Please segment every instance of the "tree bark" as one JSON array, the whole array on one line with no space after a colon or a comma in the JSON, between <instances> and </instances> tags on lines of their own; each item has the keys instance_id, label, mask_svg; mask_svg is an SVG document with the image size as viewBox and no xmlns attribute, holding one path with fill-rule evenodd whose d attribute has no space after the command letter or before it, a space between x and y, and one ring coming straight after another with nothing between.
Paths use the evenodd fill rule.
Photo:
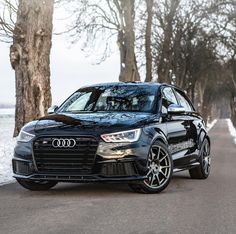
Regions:
<instances>
[{"instance_id":1,"label":"tree bark","mask_svg":"<svg viewBox=\"0 0 236 234\"><path fill-rule=\"evenodd\" d=\"M146 64L146 76L145 81L148 82L152 81L152 59L151 42L152 28L153 10L153 0L146 0L147 14L147 20L145 34L145 46Z\"/></svg>"},{"instance_id":2,"label":"tree bark","mask_svg":"<svg viewBox=\"0 0 236 234\"><path fill-rule=\"evenodd\" d=\"M230 106L231 110L231 119L235 127L236 127L236 61L235 57L236 53L235 51L234 55L231 60L232 77L232 81L231 94Z\"/></svg>"},{"instance_id":3,"label":"tree bark","mask_svg":"<svg viewBox=\"0 0 236 234\"><path fill-rule=\"evenodd\" d=\"M50 55L52 31L52 21L54 0L19 0L19 4L17 14L17 19L13 34L13 43L10 48L10 59L12 67L15 71L16 87L16 98L15 125L14 136L18 135L20 130L24 124L46 114L48 108L51 104L50 75Z\"/></svg>"},{"instance_id":4,"label":"tree bark","mask_svg":"<svg viewBox=\"0 0 236 234\"><path fill-rule=\"evenodd\" d=\"M121 27L118 34L118 43L120 51L120 73L119 80L122 81L138 81L141 79L140 78L137 66L135 51L135 42L134 23L134 19L135 15L134 10L134 0L120 0L119 9L120 15Z\"/></svg>"},{"instance_id":5,"label":"tree bark","mask_svg":"<svg viewBox=\"0 0 236 234\"><path fill-rule=\"evenodd\" d=\"M172 0L174 1L170 1L170 6L169 13L166 15L164 32L164 38L160 59L158 66L158 82L161 83L165 82L167 83L171 83L171 77L169 77L169 72L171 65L172 56L172 52L171 41L173 33L173 21L176 14L176 12L180 2L180 0Z\"/></svg>"}]
</instances>

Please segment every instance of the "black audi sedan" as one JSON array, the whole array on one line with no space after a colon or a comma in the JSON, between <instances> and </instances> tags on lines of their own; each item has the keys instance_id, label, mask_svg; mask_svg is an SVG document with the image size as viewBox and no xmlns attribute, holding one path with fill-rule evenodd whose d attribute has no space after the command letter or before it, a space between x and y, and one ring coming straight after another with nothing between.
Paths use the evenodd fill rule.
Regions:
<instances>
[{"instance_id":1,"label":"black audi sedan","mask_svg":"<svg viewBox=\"0 0 236 234\"><path fill-rule=\"evenodd\" d=\"M13 163L14 178L24 187L31 190L48 190L59 182L116 182L127 183L134 192L153 193L162 192L168 185L174 172L188 170L192 179L206 179L210 172L210 140L203 119L195 110L192 104L184 92L176 87L165 84L151 83L125 83L121 82L95 85L81 88L74 93L60 106L53 106L48 111L48 115L25 125L20 132L14 154Z\"/></svg>"}]
</instances>

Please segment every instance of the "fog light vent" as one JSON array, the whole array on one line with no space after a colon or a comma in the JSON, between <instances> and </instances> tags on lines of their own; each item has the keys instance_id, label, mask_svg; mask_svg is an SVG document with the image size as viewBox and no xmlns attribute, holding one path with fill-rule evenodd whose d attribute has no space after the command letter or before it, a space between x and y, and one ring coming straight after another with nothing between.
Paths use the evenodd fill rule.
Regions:
<instances>
[{"instance_id":1,"label":"fog light vent","mask_svg":"<svg viewBox=\"0 0 236 234\"><path fill-rule=\"evenodd\" d=\"M28 162L20 161L18 161L14 160L13 163L13 170L15 174L25 175L29 175L31 173L30 166Z\"/></svg>"}]
</instances>

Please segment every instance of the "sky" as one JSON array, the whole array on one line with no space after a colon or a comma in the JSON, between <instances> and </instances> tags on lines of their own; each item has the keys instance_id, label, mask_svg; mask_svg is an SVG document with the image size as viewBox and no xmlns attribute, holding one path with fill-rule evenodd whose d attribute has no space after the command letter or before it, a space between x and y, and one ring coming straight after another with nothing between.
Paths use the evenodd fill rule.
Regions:
<instances>
[{"instance_id":1,"label":"sky","mask_svg":"<svg viewBox=\"0 0 236 234\"><path fill-rule=\"evenodd\" d=\"M118 81L119 71L119 53L114 42L114 52L106 61L99 65L93 65L95 60L91 57L87 57L85 53L81 51L81 47L78 43L73 45L68 41L68 37L64 35L54 35L52 40L51 61L51 80L52 104L58 105L63 101L71 94L79 88L85 85L95 84L97 83ZM15 83L14 72L11 68L9 58L9 44L0 43L0 103L4 103L15 104ZM62 21L61 17L67 14L61 10L56 9L54 13L54 31L62 32L67 23Z\"/></svg>"}]
</instances>

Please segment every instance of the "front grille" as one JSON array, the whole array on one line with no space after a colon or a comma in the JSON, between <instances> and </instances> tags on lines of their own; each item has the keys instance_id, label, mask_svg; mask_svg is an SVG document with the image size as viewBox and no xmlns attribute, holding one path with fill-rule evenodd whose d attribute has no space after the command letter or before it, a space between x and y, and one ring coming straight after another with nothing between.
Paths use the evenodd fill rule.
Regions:
<instances>
[{"instance_id":1,"label":"front grille","mask_svg":"<svg viewBox=\"0 0 236 234\"><path fill-rule=\"evenodd\" d=\"M53 137L40 137L35 140L33 144L34 156L35 161L37 167L40 172L53 173L68 173L83 174L87 174L91 173L94 162L97 149L98 145L98 141L92 137L71 137L59 136ZM74 139L76 143L74 147L59 147L57 148L53 147L53 139Z\"/></svg>"},{"instance_id":2,"label":"front grille","mask_svg":"<svg viewBox=\"0 0 236 234\"><path fill-rule=\"evenodd\" d=\"M102 164L101 171L101 175L110 177L110 176L114 177L129 176L137 176L136 168L135 167L135 163L133 162L119 162L121 163L115 162L117 163L106 163Z\"/></svg>"}]
</instances>

